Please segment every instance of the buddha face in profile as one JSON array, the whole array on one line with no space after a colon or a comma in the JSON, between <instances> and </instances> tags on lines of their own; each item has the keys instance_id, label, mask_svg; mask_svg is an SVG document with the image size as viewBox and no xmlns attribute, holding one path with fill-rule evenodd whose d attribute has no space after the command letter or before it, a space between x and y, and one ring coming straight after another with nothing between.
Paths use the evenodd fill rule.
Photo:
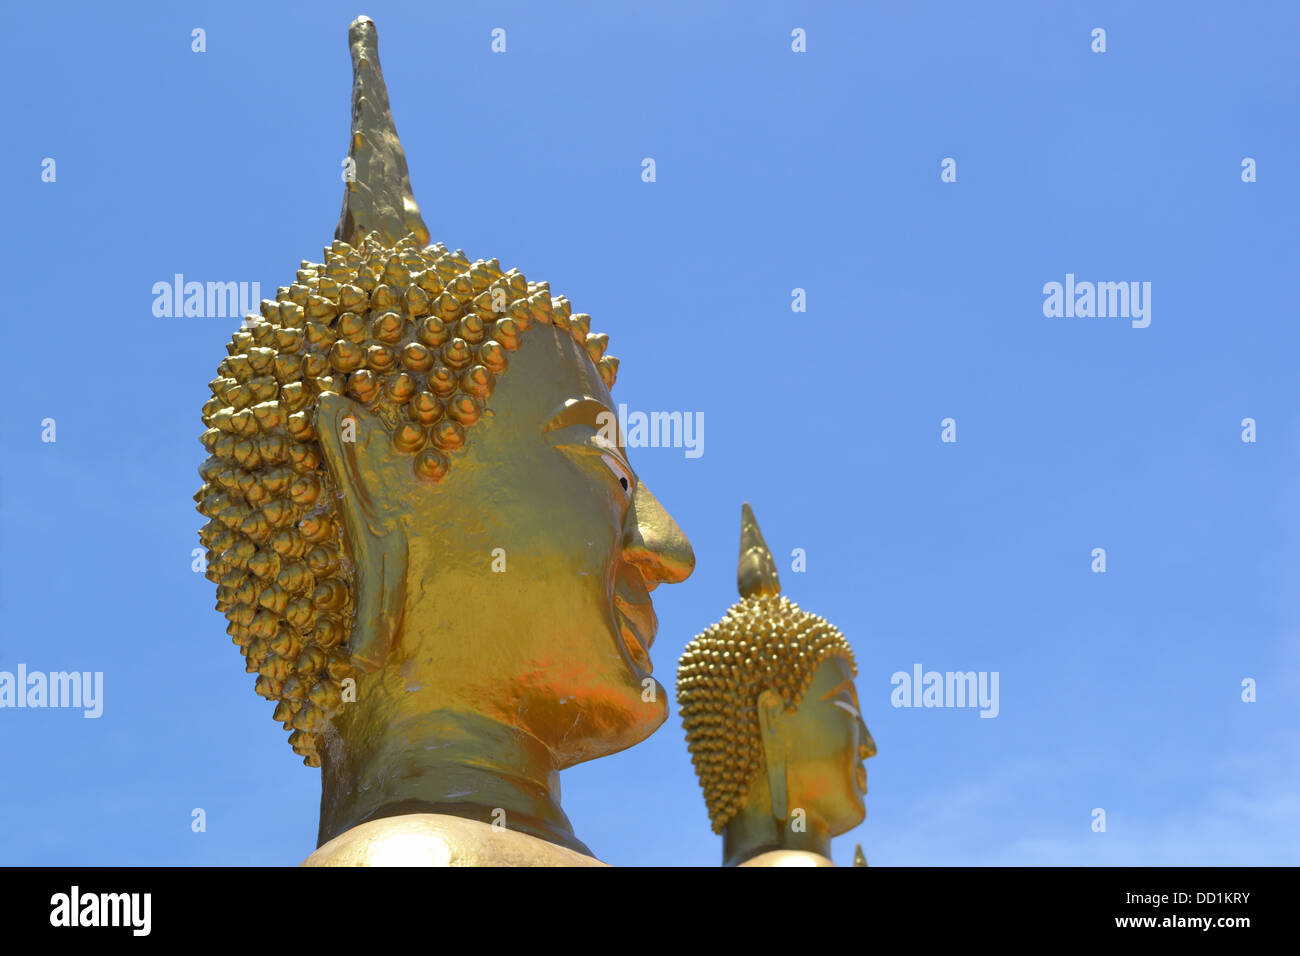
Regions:
<instances>
[{"instance_id":1,"label":"buddha face in profile","mask_svg":"<svg viewBox=\"0 0 1300 956\"><path fill-rule=\"evenodd\" d=\"M764 738L764 752L780 752L785 762L786 807L808 804L807 811L833 837L860 825L866 814L867 773L863 761L877 752L873 740L862 718L854 680L855 668L851 657L834 652L815 666L807 691L791 713L779 690L767 688L758 697L760 736ZM788 794L797 794L792 802ZM765 768L774 761L765 761Z\"/></svg>"},{"instance_id":2,"label":"buddha face in profile","mask_svg":"<svg viewBox=\"0 0 1300 956\"><path fill-rule=\"evenodd\" d=\"M204 411L207 449L198 509L211 519L201 534L229 631L300 756L367 789L365 764L396 760L403 747L526 750L550 772L627 747L647 737L666 718L666 695L650 673L656 619L649 593L660 583L684 580L695 564L690 544L635 472L608 426L617 361L605 355L606 337L590 333L589 318L516 272L408 237L390 247L374 235L356 247L338 241L253 321L233 337Z\"/></svg>"},{"instance_id":3,"label":"buddha face in profile","mask_svg":"<svg viewBox=\"0 0 1300 956\"><path fill-rule=\"evenodd\" d=\"M862 718L854 680L856 667L850 646L841 633L824 619L806 612L780 594L776 570L748 504L744 508L739 582L743 601L731 607L725 617L689 643L678 667L678 698L692 759L703 789L714 831L724 834L724 863L736 864L769 850L798 849L828 857L830 838L852 829L865 819L866 772L863 761L876 753L876 745Z\"/></svg>"}]
</instances>

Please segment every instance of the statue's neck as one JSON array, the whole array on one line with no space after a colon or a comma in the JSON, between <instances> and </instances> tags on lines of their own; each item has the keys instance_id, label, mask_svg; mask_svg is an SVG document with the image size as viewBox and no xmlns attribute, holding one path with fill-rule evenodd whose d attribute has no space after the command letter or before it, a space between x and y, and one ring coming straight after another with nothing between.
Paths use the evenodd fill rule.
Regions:
<instances>
[{"instance_id":1,"label":"statue's neck","mask_svg":"<svg viewBox=\"0 0 1300 956\"><path fill-rule=\"evenodd\" d=\"M779 821L773 816L769 801L762 795L751 794L751 798L744 809L729 821L723 832L723 866L736 866L766 852L777 850L795 850L814 853L829 859L831 836L825 823L810 813L801 820L792 815L789 820ZM755 790L764 786L761 778L755 782Z\"/></svg>"},{"instance_id":2,"label":"statue's neck","mask_svg":"<svg viewBox=\"0 0 1300 956\"><path fill-rule=\"evenodd\" d=\"M475 714L447 711L411 715L350 714L341 721L342 731L329 734L322 758L322 800L318 846L366 821L408 813L439 813L500 825L588 855L590 851L575 837L570 823L561 808L559 778L549 749L533 736Z\"/></svg>"}]
</instances>

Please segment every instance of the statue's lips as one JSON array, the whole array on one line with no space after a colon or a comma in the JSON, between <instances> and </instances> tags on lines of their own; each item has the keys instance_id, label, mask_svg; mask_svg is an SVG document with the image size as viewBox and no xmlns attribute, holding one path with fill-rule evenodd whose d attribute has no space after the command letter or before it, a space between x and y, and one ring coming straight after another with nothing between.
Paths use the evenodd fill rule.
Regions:
<instances>
[{"instance_id":1,"label":"statue's lips","mask_svg":"<svg viewBox=\"0 0 1300 956\"><path fill-rule=\"evenodd\" d=\"M653 665L647 650L653 643L657 628L657 617L650 602L631 603L616 593L614 599L615 616L623 645L629 656L646 673L653 673Z\"/></svg>"}]
</instances>

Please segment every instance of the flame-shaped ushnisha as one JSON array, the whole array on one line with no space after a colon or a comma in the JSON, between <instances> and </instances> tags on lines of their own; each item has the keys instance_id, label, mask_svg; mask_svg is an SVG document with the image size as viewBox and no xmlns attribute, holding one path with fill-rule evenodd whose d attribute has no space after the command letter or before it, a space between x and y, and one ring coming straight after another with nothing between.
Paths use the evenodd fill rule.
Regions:
<instances>
[{"instance_id":1,"label":"flame-shaped ushnisha","mask_svg":"<svg viewBox=\"0 0 1300 956\"><path fill-rule=\"evenodd\" d=\"M377 232L381 241L391 245L410 233L422 247L430 242L430 236L412 192L405 155L397 134L378 57L377 30L373 21L364 16L356 19L349 28L349 44L353 67L352 118L349 148L349 164L354 174L347 182L336 238L353 245L372 232Z\"/></svg>"}]
</instances>

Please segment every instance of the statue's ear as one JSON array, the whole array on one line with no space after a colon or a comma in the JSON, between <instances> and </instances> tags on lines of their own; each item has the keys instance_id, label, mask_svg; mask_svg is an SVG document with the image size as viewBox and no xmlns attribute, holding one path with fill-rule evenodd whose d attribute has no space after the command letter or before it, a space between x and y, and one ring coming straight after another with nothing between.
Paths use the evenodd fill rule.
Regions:
<instances>
[{"instance_id":1,"label":"statue's ear","mask_svg":"<svg viewBox=\"0 0 1300 956\"><path fill-rule=\"evenodd\" d=\"M767 688L756 699L761 739L764 753L764 762L773 816L782 822L789 817L786 754L786 749L783 731L784 703L779 693Z\"/></svg>"},{"instance_id":2,"label":"statue's ear","mask_svg":"<svg viewBox=\"0 0 1300 956\"><path fill-rule=\"evenodd\" d=\"M388 493L399 476L387 429L379 418L355 402L332 392L320 397L315 426L329 471L341 495L340 510L343 517L345 539L355 566L355 614L349 646L350 658L362 671L370 672L384 665L396 642L404 609L407 568L407 543L405 531Z\"/></svg>"}]
</instances>

